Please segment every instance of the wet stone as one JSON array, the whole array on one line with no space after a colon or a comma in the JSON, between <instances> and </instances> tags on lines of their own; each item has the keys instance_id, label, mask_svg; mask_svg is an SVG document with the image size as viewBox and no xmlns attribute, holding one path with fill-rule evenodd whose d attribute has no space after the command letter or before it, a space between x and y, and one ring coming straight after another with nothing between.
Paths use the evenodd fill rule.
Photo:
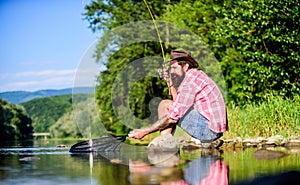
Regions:
<instances>
[{"instance_id":1,"label":"wet stone","mask_svg":"<svg viewBox=\"0 0 300 185\"><path fill-rule=\"evenodd\" d=\"M287 155L285 152L279 151L270 150L264 149L259 149L261 150L257 150L254 154L255 157L260 160L270 160L279 158L283 157Z\"/></svg>"},{"instance_id":2,"label":"wet stone","mask_svg":"<svg viewBox=\"0 0 300 185\"><path fill-rule=\"evenodd\" d=\"M222 148L227 149L234 149L235 148L235 144L234 140L224 140L224 142Z\"/></svg>"},{"instance_id":3,"label":"wet stone","mask_svg":"<svg viewBox=\"0 0 300 185\"><path fill-rule=\"evenodd\" d=\"M118 159L111 159L110 162L113 163L118 164L122 163L122 160Z\"/></svg>"},{"instance_id":4,"label":"wet stone","mask_svg":"<svg viewBox=\"0 0 300 185\"><path fill-rule=\"evenodd\" d=\"M275 135L277 136L272 136L268 138L267 139L266 144L276 144L277 145L281 143L284 139L284 137L280 135Z\"/></svg>"},{"instance_id":5,"label":"wet stone","mask_svg":"<svg viewBox=\"0 0 300 185\"><path fill-rule=\"evenodd\" d=\"M291 140L284 144L284 146L288 147L292 147L290 148L295 147L300 147L300 140L296 139L295 140Z\"/></svg>"},{"instance_id":6,"label":"wet stone","mask_svg":"<svg viewBox=\"0 0 300 185\"><path fill-rule=\"evenodd\" d=\"M245 143L244 146L248 148L255 147L259 146L258 145L257 143L253 143L249 142L250 143Z\"/></svg>"},{"instance_id":7,"label":"wet stone","mask_svg":"<svg viewBox=\"0 0 300 185\"><path fill-rule=\"evenodd\" d=\"M243 139L239 137L238 137L234 139L227 139L223 140L222 138L223 143L221 147L219 147L223 150L231 150L253 148L263 149L275 147L285 147L286 149L293 150L292 154L293 153L299 153L300 147L300 140L299 138L289 139L279 135L278 135L267 138L262 137L254 138L249 138ZM202 148L200 144L190 142L186 140L185 142L180 142L180 144L184 150L193 150Z\"/></svg>"},{"instance_id":8,"label":"wet stone","mask_svg":"<svg viewBox=\"0 0 300 185\"><path fill-rule=\"evenodd\" d=\"M188 151L196 150L201 148L199 145L192 142L187 142L182 145L182 149Z\"/></svg>"},{"instance_id":9,"label":"wet stone","mask_svg":"<svg viewBox=\"0 0 300 185\"><path fill-rule=\"evenodd\" d=\"M243 142L241 141L236 141L235 144L235 148L243 148Z\"/></svg>"},{"instance_id":10,"label":"wet stone","mask_svg":"<svg viewBox=\"0 0 300 185\"><path fill-rule=\"evenodd\" d=\"M59 148L67 148L67 146L62 144L60 144L55 147Z\"/></svg>"},{"instance_id":11,"label":"wet stone","mask_svg":"<svg viewBox=\"0 0 300 185\"><path fill-rule=\"evenodd\" d=\"M223 145L220 147L223 149L237 149L235 148L242 149L243 147L243 143L241 138L239 138L235 139L223 140Z\"/></svg>"},{"instance_id":12,"label":"wet stone","mask_svg":"<svg viewBox=\"0 0 300 185\"><path fill-rule=\"evenodd\" d=\"M36 161L41 159L37 157L22 157L24 158L20 158L19 161Z\"/></svg>"},{"instance_id":13,"label":"wet stone","mask_svg":"<svg viewBox=\"0 0 300 185\"><path fill-rule=\"evenodd\" d=\"M272 141L271 141L267 141L266 143L262 144L262 147L274 147L278 145L274 142Z\"/></svg>"},{"instance_id":14,"label":"wet stone","mask_svg":"<svg viewBox=\"0 0 300 185\"><path fill-rule=\"evenodd\" d=\"M165 134L161 135L152 140L148 145L147 148L148 151L179 151L180 145L178 140L170 134Z\"/></svg>"}]
</instances>

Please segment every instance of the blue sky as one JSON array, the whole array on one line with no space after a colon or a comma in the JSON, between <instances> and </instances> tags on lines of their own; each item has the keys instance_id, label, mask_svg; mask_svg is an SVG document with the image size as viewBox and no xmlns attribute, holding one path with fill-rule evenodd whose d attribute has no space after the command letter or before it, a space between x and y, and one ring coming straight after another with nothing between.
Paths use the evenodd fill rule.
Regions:
<instances>
[{"instance_id":1,"label":"blue sky","mask_svg":"<svg viewBox=\"0 0 300 185\"><path fill-rule=\"evenodd\" d=\"M32 91L43 89L58 89L72 87L77 67L89 46L100 36L93 33L88 27L88 22L83 20L84 6L90 2L90 0L0 0L0 40L0 92L21 90Z\"/></svg>"}]
</instances>

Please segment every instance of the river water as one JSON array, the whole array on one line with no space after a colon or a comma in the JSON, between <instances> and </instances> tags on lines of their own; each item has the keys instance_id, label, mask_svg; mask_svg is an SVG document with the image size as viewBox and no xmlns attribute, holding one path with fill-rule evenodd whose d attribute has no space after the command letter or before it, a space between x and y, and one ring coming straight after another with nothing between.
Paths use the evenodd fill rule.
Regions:
<instances>
[{"instance_id":1,"label":"river water","mask_svg":"<svg viewBox=\"0 0 300 185\"><path fill-rule=\"evenodd\" d=\"M292 184L297 176L297 183L300 173L300 154L296 152L283 156L272 153L266 153L262 156L258 155L257 149L253 148L242 150L217 151L205 150L189 151L181 150L180 153L174 153L167 155L155 153L151 154L145 152L145 147L141 146L133 148L129 148L133 146L125 146L121 153L104 153L106 154L90 153L78 155L70 154L67 148L57 146L70 146L78 141L64 140L34 140L36 141L8 143L0 148L0 184L8 185L11 184L16 185L20 184L29 185L35 184L44 185L63 184L61 185L76 184L114 185L141 184L205 184L211 185L242 184L277 184L282 181L286 184Z\"/></svg>"}]
</instances>

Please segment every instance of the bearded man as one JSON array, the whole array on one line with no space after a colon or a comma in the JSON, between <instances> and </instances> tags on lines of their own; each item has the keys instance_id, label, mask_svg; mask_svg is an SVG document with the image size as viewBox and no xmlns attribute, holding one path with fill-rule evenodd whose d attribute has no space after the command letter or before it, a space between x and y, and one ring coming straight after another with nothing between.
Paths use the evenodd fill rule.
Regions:
<instances>
[{"instance_id":1,"label":"bearded man","mask_svg":"<svg viewBox=\"0 0 300 185\"><path fill-rule=\"evenodd\" d=\"M159 119L153 124L145 128L140 129L136 129L130 132L128 136L131 138L141 139L146 135L159 130L161 134L173 133L177 125L179 126L194 138L198 139L202 144L210 144L219 139L228 128L226 109L224 99L216 83L201 70L197 70L198 64L197 62L188 52L179 50L171 50L169 76L165 76L165 80L170 82L171 93L174 100L164 100L159 104L158 111L158 115Z\"/></svg>"}]
</instances>

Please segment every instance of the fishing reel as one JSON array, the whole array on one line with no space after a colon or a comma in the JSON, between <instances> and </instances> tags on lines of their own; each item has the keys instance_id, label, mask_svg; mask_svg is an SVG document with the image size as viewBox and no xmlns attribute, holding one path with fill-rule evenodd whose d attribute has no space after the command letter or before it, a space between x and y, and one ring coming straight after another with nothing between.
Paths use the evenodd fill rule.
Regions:
<instances>
[{"instance_id":1,"label":"fishing reel","mask_svg":"<svg viewBox=\"0 0 300 185\"><path fill-rule=\"evenodd\" d=\"M170 67L168 66L163 66L157 69L158 75L160 79L163 79L168 82L169 80L170 82Z\"/></svg>"}]
</instances>

